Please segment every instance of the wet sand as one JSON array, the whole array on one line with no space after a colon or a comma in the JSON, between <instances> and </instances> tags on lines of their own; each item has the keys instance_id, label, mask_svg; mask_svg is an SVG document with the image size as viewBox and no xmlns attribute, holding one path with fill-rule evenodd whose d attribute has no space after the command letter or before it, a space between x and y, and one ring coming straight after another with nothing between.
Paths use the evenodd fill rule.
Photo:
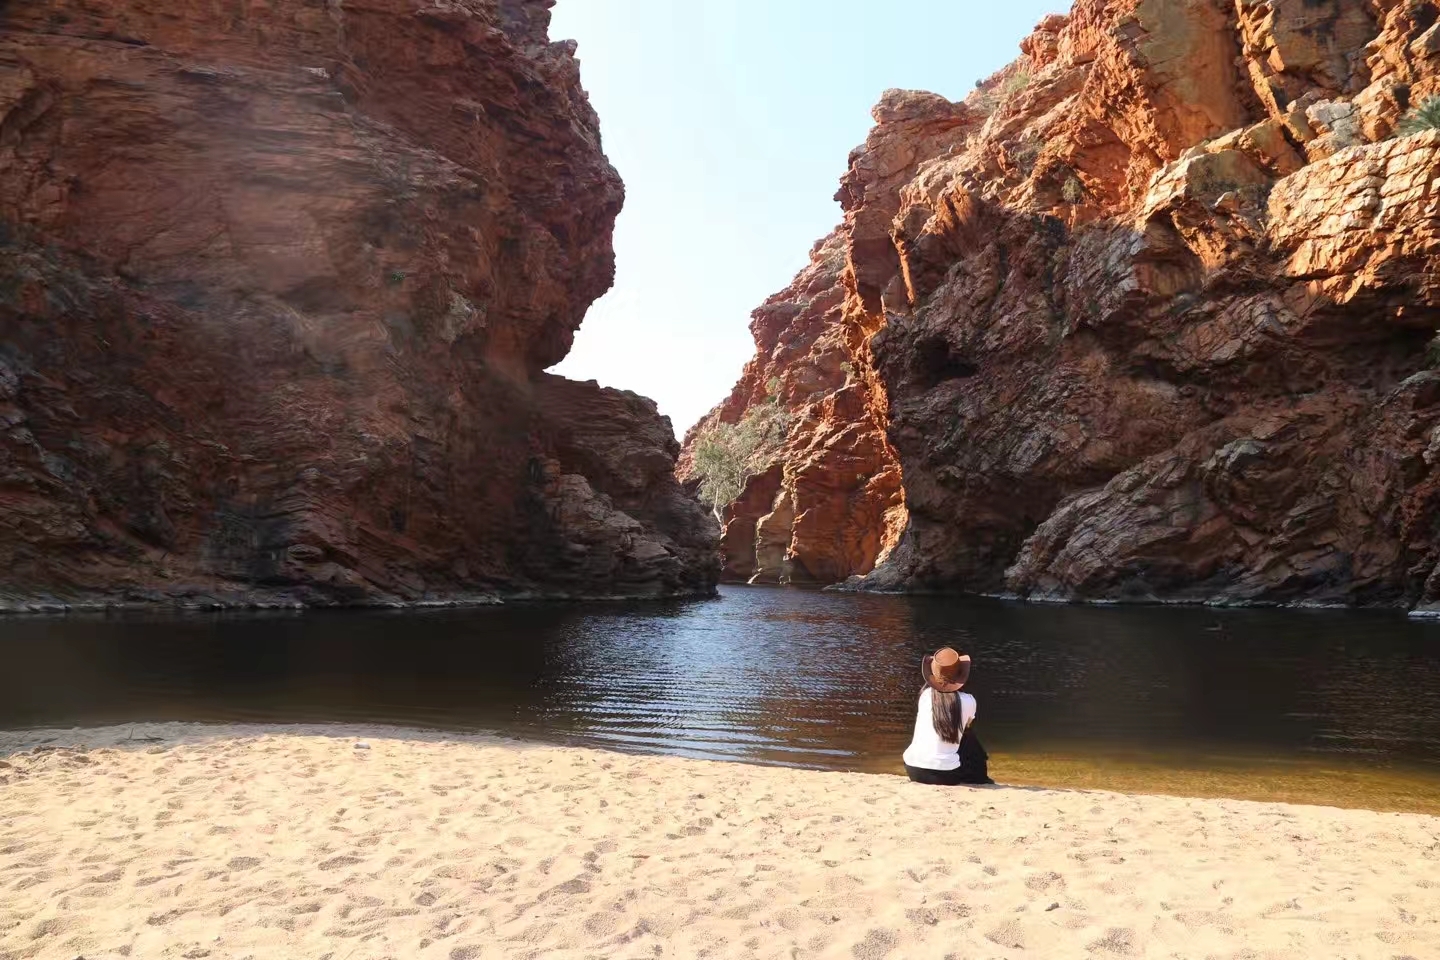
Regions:
<instances>
[{"instance_id":1,"label":"wet sand","mask_svg":"<svg viewBox=\"0 0 1440 960\"><path fill-rule=\"evenodd\" d=\"M1338 758L1308 757L1285 762L1268 756L1193 755L1164 758L1141 754L1107 754L1088 751L1082 756L1057 752L992 753L991 764L1010 783L1077 789L1201 798L1221 798L1340 807L1355 809L1440 815L1440 778L1434 770L1396 765L1361 765Z\"/></svg>"},{"instance_id":2,"label":"wet sand","mask_svg":"<svg viewBox=\"0 0 1440 960\"><path fill-rule=\"evenodd\" d=\"M1032 788L932 788L889 777L644 757L385 728L151 726L0 734L0 958L436 958L547 957L1153 957L1380 958L1440 956L1440 817L1307 806Z\"/></svg>"}]
</instances>

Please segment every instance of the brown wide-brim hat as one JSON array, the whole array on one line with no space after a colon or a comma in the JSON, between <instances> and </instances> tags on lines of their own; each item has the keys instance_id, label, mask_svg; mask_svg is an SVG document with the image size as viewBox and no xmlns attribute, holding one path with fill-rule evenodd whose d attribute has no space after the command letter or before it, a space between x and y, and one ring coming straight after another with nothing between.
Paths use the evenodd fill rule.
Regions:
<instances>
[{"instance_id":1,"label":"brown wide-brim hat","mask_svg":"<svg viewBox=\"0 0 1440 960\"><path fill-rule=\"evenodd\" d=\"M922 675L929 686L940 692L950 693L959 691L968 680L971 667L971 657L947 647L937 650L935 654L925 656L922 662Z\"/></svg>"}]
</instances>

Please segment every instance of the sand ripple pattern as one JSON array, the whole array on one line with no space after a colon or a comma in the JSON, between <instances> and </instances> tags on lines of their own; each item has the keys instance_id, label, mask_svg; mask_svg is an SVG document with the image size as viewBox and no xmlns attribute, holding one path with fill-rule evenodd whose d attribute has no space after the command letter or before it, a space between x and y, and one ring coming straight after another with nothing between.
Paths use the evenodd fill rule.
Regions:
<instances>
[{"instance_id":1,"label":"sand ripple pattern","mask_svg":"<svg viewBox=\"0 0 1440 960\"><path fill-rule=\"evenodd\" d=\"M647 757L372 728L168 727L0 735L0 959L102 957L328 960L649 957L874 958L895 957L1440 958L1440 818L1279 805L1012 788L930 789L890 777Z\"/></svg>"}]
</instances>

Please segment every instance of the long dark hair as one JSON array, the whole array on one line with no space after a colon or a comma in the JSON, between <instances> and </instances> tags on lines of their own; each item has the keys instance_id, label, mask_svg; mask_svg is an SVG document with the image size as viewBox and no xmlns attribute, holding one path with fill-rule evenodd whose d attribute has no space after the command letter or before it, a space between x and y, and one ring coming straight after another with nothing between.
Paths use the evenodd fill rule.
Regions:
<instances>
[{"instance_id":1,"label":"long dark hair","mask_svg":"<svg viewBox=\"0 0 1440 960\"><path fill-rule=\"evenodd\" d=\"M943 692L931 688L932 706L932 722L936 733L942 742L958 743L962 732L963 724L962 707L958 692Z\"/></svg>"}]
</instances>

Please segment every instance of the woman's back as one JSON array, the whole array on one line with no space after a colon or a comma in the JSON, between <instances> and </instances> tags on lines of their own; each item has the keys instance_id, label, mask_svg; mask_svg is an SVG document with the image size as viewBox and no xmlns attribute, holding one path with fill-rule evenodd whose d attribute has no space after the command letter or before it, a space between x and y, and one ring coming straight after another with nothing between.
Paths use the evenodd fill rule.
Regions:
<instances>
[{"instance_id":1,"label":"woman's back","mask_svg":"<svg viewBox=\"0 0 1440 960\"><path fill-rule=\"evenodd\" d=\"M944 739L936 729L934 721L934 699L936 691L927 686L920 693L912 742L905 752L903 758L905 765L924 769L947 771L960 768L959 739L962 731L974 721L977 711L976 699L968 693L956 693L960 715L956 736L953 742Z\"/></svg>"}]
</instances>

